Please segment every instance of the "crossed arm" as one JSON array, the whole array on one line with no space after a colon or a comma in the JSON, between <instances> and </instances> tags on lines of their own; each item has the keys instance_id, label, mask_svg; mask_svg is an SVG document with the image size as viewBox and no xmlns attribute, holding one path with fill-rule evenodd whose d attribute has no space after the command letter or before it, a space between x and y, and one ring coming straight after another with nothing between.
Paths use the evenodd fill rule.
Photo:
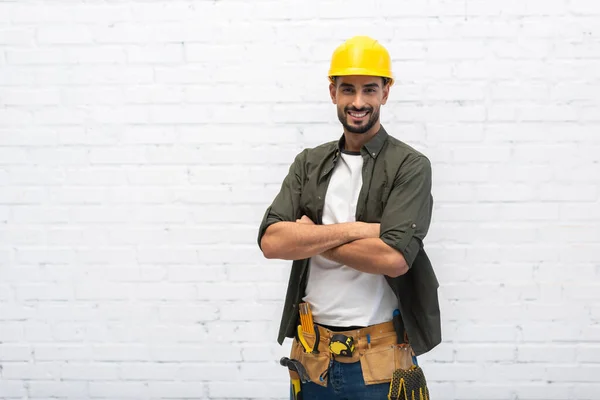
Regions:
<instances>
[{"instance_id":1,"label":"crossed arm","mask_svg":"<svg viewBox=\"0 0 600 400\"><path fill-rule=\"evenodd\" d=\"M278 222L269 226L261 240L261 248L266 258L292 260L308 258L317 255L327 258L363 272L386 275L392 277L400 276L408 271L408 266L402 254L385 243L379 238L381 224L375 223L354 222L326 225L315 225L308 217L304 216L295 222Z\"/></svg>"}]
</instances>

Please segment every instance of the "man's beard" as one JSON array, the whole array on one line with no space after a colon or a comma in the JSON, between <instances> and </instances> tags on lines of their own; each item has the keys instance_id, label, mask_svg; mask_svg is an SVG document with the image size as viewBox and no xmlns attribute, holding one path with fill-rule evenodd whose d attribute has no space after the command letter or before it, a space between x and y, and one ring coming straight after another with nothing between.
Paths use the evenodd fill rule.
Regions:
<instances>
[{"instance_id":1,"label":"man's beard","mask_svg":"<svg viewBox=\"0 0 600 400\"><path fill-rule=\"evenodd\" d=\"M378 120L379 116L379 109L376 110L372 108L368 107L363 108L359 110L355 108L351 107L345 107L343 110L338 107L338 118L341 123L344 127L347 132L358 134L363 134L369 131L375 124ZM354 125L350 125L348 121L350 117L348 113L349 111L356 112L368 112L369 119L364 123L358 126Z\"/></svg>"}]
</instances>

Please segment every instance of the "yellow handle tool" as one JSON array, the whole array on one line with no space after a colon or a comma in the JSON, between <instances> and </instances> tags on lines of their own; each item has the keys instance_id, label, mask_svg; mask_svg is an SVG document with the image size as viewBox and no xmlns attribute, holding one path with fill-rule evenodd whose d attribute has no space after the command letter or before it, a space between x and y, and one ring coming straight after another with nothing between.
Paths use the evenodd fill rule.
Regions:
<instances>
[{"instance_id":1,"label":"yellow handle tool","mask_svg":"<svg viewBox=\"0 0 600 400\"><path fill-rule=\"evenodd\" d=\"M310 382L311 381L303 365L299 361L294 359L290 359L286 357L282 357L280 360L280 364L287 367L289 369L291 385L292 399L295 400L303 400L302 387L302 383Z\"/></svg>"},{"instance_id":2,"label":"yellow handle tool","mask_svg":"<svg viewBox=\"0 0 600 400\"><path fill-rule=\"evenodd\" d=\"M306 340L304 337L302 327L301 325L298 325L297 332L298 338L300 342L305 350L305 352L311 352L311 349Z\"/></svg>"},{"instance_id":3,"label":"yellow handle tool","mask_svg":"<svg viewBox=\"0 0 600 400\"><path fill-rule=\"evenodd\" d=\"M293 400L302 400L301 385L300 379L295 379L294 377L291 381L292 388Z\"/></svg>"}]
</instances>

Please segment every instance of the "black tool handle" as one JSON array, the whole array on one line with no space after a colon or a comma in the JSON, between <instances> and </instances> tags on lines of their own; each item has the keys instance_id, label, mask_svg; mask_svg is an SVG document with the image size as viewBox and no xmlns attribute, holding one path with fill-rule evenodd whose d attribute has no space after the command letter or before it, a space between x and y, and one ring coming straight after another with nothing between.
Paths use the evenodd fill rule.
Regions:
<instances>
[{"instance_id":1,"label":"black tool handle","mask_svg":"<svg viewBox=\"0 0 600 400\"><path fill-rule=\"evenodd\" d=\"M397 338L397 343L400 344L404 343L404 326L400 312L397 308L393 313L393 324L396 332Z\"/></svg>"},{"instance_id":2,"label":"black tool handle","mask_svg":"<svg viewBox=\"0 0 600 400\"><path fill-rule=\"evenodd\" d=\"M280 360L280 365L284 366L293 371L298 373L298 374L302 383L311 382L310 378L306 370L302 364L297 360L284 357L283 356Z\"/></svg>"},{"instance_id":3,"label":"black tool handle","mask_svg":"<svg viewBox=\"0 0 600 400\"><path fill-rule=\"evenodd\" d=\"M314 324L313 327L314 327L315 337L315 342L312 351L313 354L319 354L318 345L319 347L320 339L320 333L317 324Z\"/></svg>"}]
</instances>

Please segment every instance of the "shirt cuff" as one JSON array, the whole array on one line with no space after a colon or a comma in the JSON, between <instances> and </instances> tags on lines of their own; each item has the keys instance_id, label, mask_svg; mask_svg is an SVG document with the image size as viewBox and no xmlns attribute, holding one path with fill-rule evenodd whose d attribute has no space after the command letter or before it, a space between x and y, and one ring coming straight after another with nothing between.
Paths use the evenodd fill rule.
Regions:
<instances>
[{"instance_id":1,"label":"shirt cuff","mask_svg":"<svg viewBox=\"0 0 600 400\"><path fill-rule=\"evenodd\" d=\"M258 245L262 252L261 241L263 236L267 228L274 223L284 221L274 213L272 213L272 206L267 208L260 225L257 239Z\"/></svg>"},{"instance_id":2,"label":"shirt cuff","mask_svg":"<svg viewBox=\"0 0 600 400\"><path fill-rule=\"evenodd\" d=\"M416 231L416 224L412 223L405 232L393 231L384 232L380 237L383 242L400 252L401 252L409 268L412 266L421 248L421 241L416 237L414 235Z\"/></svg>"}]
</instances>

